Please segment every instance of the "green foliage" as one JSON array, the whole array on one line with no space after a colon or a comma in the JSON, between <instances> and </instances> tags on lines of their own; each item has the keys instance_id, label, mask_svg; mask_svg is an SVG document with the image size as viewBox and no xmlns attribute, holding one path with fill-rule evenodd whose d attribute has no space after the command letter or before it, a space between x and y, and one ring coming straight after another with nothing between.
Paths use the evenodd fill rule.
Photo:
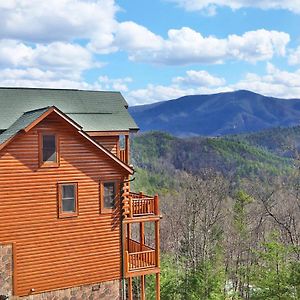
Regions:
<instances>
[{"instance_id":1,"label":"green foliage","mask_svg":"<svg viewBox=\"0 0 300 300\"><path fill-rule=\"evenodd\" d=\"M225 300L224 292L225 272L220 261L207 261L202 263L197 266L196 270L188 272L184 267L184 261L182 260L176 262L173 256L163 256L161 263L161 300L197 300L201 299L210 300ZM146 289L147 299L151 300L155 300L155 276L147 276L147 287Z\"/></svg>"},{"instance_id":2,"label":"green foliage","mask_svg":"<svg viewBox=\"0 0 300 300\"><path fill-rule=\"evenodd\" d=\"M179 262L175 262L175 259L171 255L162 256L161 263L161 276L160 280L161 286L161 300L181 300L180 289L184 272L183 269L183 265ZM147 286L146 293L149 300L155 299L155 276L147 276Z\"/></svg>"},{"instance_id":3,"label":"green foliage","mask_svg":"<svg viewBox=\"0 0 300 300\"><path fill-rule=\"evenodd\" d=\"M240 234L244 237L245 237L247 228L246 219L246 206L254 201L254 199L244 191L242 190L238 190L235 194L235 198L234 196L235 202L233 208L234 215L233 216L234 223L235 227L239 234Z\"/></svg>"},{"instance_id":4,"label":"green foliage","mask_svg":"<svg viewBox=\"0 0 300 300\"><path fill-rule=\"evenodd\" d=\"M266 177L286 175L291 173L294 167L292 159L281 157L259 146L251 145L242 139L240 140L225 137L219 138L203 138L199 137L182 139L173 137L165 133L153 132L134 137L132 144L132 155L134 165L153 173L159 173L160 175L174 173L178 170L182 171L186 171L193 174L199 174L205 169L212 169L225 175L242 178L246 178L259 176L262 179ZM158 182L154 180L155 185Z\"/></svg>"},{"instance_id":5,"label":"green foliage","mask_svg":"<svg viewBox=\"0 0 300 300\"><path fill-rule=\"evenodd\" d=\"M173 177L169 176L168 173L163 171L163 170L159 172L149 171L140 168L136 168L135 180L132 183L132 190L137 191L142 191L147 194L153 195L157 193L161 195L168 193L170 193L173 189L175 185L175 180L174 182Z\"/></svg>"},{"instance_id":6,"label":"green foliage","mask_svg":"<svg viewBox=\"0 0 300 300\"><path fill-rule=\"evenodd\" d=\"M299 263L294 261L292 257L292 252L290 248L274 239L263 244L264 248L256 253L257 259L257 264L253 266L252 275L252 294L251 299L256 300L261 300L266 299L273 300L288 300L299 299L300 276Z\"/></svg>"},{"instance_id":7,"label":"green foliage","mask_svg":"<svg viewBox=\"0 0 300 300\"><path fill-rule=\"evenodd\" d=\"M214 261L205 261L198 265L195 271L188 273L184 281L182 281L181 290L184 293L181 293L181 299L192 300L204 299L209 300L221 300L226 299L224 293L225 272L222 268L222 265Z\"/></svg>"}]
</instances>

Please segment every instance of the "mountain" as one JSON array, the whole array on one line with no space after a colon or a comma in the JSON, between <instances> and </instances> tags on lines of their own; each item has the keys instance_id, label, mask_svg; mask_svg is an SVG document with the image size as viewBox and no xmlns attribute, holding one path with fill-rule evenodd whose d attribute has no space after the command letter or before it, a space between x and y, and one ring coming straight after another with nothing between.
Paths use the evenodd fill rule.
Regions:
<instances>
[{"instance_id":1,"label":"mountain","mask_svg":"<svg viewBox=\"0 0 300 300\"><path fill-rule=\"evenodd\" d=\"M201 175L204 170L212 170L216 172L221 173L227 178L231 178L236 181L239 178L246 178L250 179L258 178L263 181L269 178L281 176L285 177L292 173L295 169L294 150L292 148L296 140L298 145L300 131L300 127L293 128L277 129L263 131L258 133L219 137L214 138L210 137L195 137L183 138L175 137L163 132L151 132L136 135L133 139L131 147L133 163L137 168L138 175L135 184L136 189L142 188L152 193L155 189L160 191L167 190L172 190L172 186L176 184L173 180L179 172L186 172L193 175ZM273 144L273 142L277 140L281 142ZM296 149L300 151L300 145Z\"/></svg>"},{"instance_id":2,"label":"mountain","mask_svg":"<svg viewBox=\"0 0 300 300\"><path fill-rule=\"evenodd\" d=\"M207 95L200 95L186 96L173 100L159 102L154 104L130 107L129 110L132 115L140 127L142 132L154 130L167 132L176 136L218 136L222 135L255 132L269 128L294 126L300 124L300 99L289 99L289 100L263 96L259 94L244 90L222 93Z\"/></svg>"}]
</instances>

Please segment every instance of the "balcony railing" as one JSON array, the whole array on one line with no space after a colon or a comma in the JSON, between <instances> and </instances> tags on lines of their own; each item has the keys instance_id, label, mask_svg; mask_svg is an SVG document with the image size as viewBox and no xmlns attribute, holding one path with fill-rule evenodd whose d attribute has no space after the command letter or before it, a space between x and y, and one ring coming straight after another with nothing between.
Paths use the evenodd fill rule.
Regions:
<instances>
[{"instance_id":1,"label":"balcony railing","mask_svg":"<svg viewBox=\"0 0 300 300\"><path fill-rule=\"evenodd\" d=\"M151 215L159 215L159 208L158 210L159 205L158 200L158 196L151 197L151 196L144 195L143 193L134 193L130 192L129 195L129 216L131 217L135 217Z\"/></svg>"},{"instance_id":2,"label":"balcony railing","mask_svg":"<svg viewBox=\"0 0 300 300\"><path fill-rule=\"evenodd\" d=\"M127 239L127 245L128 249L126 251L126 260L127 272L134 272L157 267L157 256L156 250L148 246L144 245L142 245L136 241L135 241L131 239L128 241Z\"/></svg>"},{"instance_id":3,"label":"balcony railing","mask_svg":"<svg viewBox=\"0 0 300 300\"><path fill-rule=\"evenodd\" d=\"M128 160L128 154L126 150L125 149L121 149L120 152L120 160L126 163L127 165L129 161Z\"/></svg>"}]
</instances>

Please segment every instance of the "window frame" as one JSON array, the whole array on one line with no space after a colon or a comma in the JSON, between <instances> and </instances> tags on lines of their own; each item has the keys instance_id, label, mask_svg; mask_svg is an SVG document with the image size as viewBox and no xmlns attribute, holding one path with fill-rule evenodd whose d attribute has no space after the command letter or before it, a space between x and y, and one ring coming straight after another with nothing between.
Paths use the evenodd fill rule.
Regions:
<instances>
[{"instance_id":1,"label":"window frame","mask_svg":"<svg viewBox=\"0 0 300 300\"><path fill-rule=\"evenodd\" d=\"M52 131L43 130L38 133L39 137L39 166L43 168L59 167L60 161L60 151L59 138L58 134ZM56 156L56 161L43 161L43 136L45 136L46 135L51 135L55 136Z\"/></svg>"},{"instance_id":2,"label":"window frame","mask_svg":"<svg viewBox=\"0 0 300 300\"><path fill-rule=\"evenodd\" d=\"M114 207L109 208L105 207L104 202L104 184L107 183L114 183L115 187L115 199L118 199L120 202L120 180L116 179L104 179L106 180L101 180L99 185L100 191L100 213L103 214L108 213L112 213L117 207L118 201L115 200L115 202Z\"/></svg>"},{"instance_id":3,"label":"window frame","mask_svg":"<svg viewBox=\"0 0 300 300\"><path fill-rule=\"evenodd\" d=\"M57 185L57 193L58 217L61 218L69 218L76 217L79 215L78 198L78 182L59 182ZM63 202L62 191L62 187L67 185L71 185L75 186L74 190L75 212L66 212L62 210L63 205L62 200Z\"/></svg>"}]
</instances>

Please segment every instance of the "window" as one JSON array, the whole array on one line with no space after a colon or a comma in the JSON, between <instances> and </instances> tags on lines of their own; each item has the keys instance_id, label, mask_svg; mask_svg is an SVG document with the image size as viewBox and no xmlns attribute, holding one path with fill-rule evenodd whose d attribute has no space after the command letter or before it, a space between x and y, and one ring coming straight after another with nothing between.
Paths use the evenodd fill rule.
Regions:
<instances>
[{"instance_id":1,"label":"window","mask_svg":"<svg viewBox=\"0 0 300 300\"><path fill-rule=\"evenodd\" d=\"M78 191L77 193L78 188L77 183L65 183L61 184L58 184L58 189L59 189L58 193L59 197L58 201L59 209L58 208L59 213L59 217L68 217L77 216L78 214Z\"/></svg>"},{"instance_id":2,"label":"window","mask_svg":"<svg viewBox=\"0 0 300 300\"><path fill-rule=\"evenodd\" d=\"M58 166L58 140L57 135L56 135L52 133L41 133L40 136L40 165L49 167L50 166Z\"/></svg>"},{"instance_id":3,"label":"window","mask_svg":"<svg viewBox=\"0 0 300 300\"><path fill-rule=\"evenodd\" d=\"M125 150L126 146L125 135L120 135L119 138L119 144L120 150Z\"/></svg>"},{"instance_id":4,"label":"window","mask_svg":"<svg viewBox=\"0 0 300 300\"><path fill-rule=\"evenodd\" d=\"M101 183L101 212L112 212L112 210L116 207L118 196L118 191L117 193L118 186L117 182L113 181L106 181Z\"/></svg>"}]
</instances>

